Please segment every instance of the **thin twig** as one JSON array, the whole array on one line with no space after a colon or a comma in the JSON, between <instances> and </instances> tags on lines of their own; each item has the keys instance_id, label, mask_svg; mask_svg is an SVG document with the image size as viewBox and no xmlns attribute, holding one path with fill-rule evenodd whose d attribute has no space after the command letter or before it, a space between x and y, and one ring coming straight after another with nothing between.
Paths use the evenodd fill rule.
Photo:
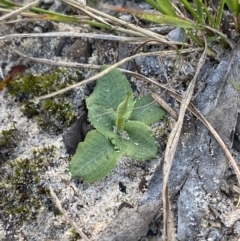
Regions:
<instances>
[{"instance_id":1,"label":"thin twig","mask_svg":"<svg viewBox=\"0 0 240 241\"><path fill-rule=\"evenodd\" d=\"M53 190L51 186L49 186L50 194L51 195L54 202L59 211L60 211L67 221L79 234L85 241L90 241L90 239L81 231L73 220L69 217L67 213L63 208L60 201L57 196Z\"/></svg>"}]
</instances>

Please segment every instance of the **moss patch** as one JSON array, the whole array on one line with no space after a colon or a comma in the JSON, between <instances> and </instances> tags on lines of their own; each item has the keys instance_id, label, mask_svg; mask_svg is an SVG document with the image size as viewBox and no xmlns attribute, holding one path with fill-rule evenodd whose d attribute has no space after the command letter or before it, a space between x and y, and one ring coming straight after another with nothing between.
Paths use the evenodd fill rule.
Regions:
<instances>
[{"instance_id":1,"label":"moss patch","mask_svg":"<svg viewBox=\"0 0 240 241\"><path fill-rule=\"evenodd\" d=\"M77 113L75 112L71 102L71 94L67 93L63 95L49 99L44 100L37 104L32 103L28 101L30 99L34 97L44 95L66 87L81 80L81 76L79 72L72 73L67 69L63 68L59 68L54 71L40 76L35 76L32 74L28 74L24 76L17 77L16 80L9 83L8 88L10 94L16 97L16 98L21 104L21 109L26 116L30 117L37 116L37 119L41 127L48 132L52 132L61 131L64 127L68 127L77 118Z\"/></svg>"},{"instance_id":2,"label":"moss patch","mask_svg":"<svg viewBox=\"0 0 240 241\"><path fill-rule=\"evenodd\" d=\"M15 126L13 126L8 129L2 130L2 132L0 134L0 151L3 148L13 147L15 146L17 130L16 130Z\"/></svg>"},{"instance_id":3,"label":"moss patch","mask_svg":"<svg viewBox=\"0 0 240 241\"><path fill-rule=\"evenodd\" d=\"M5 168L5 174L0 183L0 207L2 214L7 215L11 215L15 225L21 225L23 222L34 219L40 210L41 206L45 206L49 209L53 209L53 207L49 193L49 191L41 182L40 177L40 173L46 171L47 167L50 165L53 160L54 154L54 147L48 147L33 152L32 156L28 158L24 159L18 158L9 162L8 163Z\"/></svg>"},{"instance_id":4,"label":"moss patch","mask_svg":"<svg viewBox=\"0 0 240 241\"><path fill-rule=\"evenodd\" d=\"M11 126L10 128L5 129L0 132L0 167L8 158L10 155L12 158L12 153L14 153L13 149L17 146L17 142L21 139L19 131L17 130L15 126Z\"/></svg>"}]
</instances>

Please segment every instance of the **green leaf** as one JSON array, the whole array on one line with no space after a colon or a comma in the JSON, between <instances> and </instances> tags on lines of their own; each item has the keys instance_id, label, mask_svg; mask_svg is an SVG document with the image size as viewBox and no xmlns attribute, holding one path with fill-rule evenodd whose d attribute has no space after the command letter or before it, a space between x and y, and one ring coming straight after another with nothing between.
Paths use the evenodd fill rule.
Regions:
<instances>
[{"instance_id":1,"label":"green leaf","mask_svg":"<svg viewBox=\"0 0 240 241\"><path fill-rule=\"evenodd\" d=\"M181 2L184 6L192 15L193 16L196 18L199 23L204 25L205 23L204 19L203 19L199 16L198 15L195 11L195 10L191 5L188 0L180 0Z\"/></svg>"},{"instance_id":2,"label":"green leaf","mask_svg":"<svg viewBox=\"0 0 240 241\"><path fill-rule=\"evenodd\" d=\"M111 142L96 130L91 130L87 135L84 142L79 143L77 150L70 163L69 170L73 178L77 177L81 178L85 181L91 183L99 180L106 176L116 166L117 162L121 155L120 152L116 152Z\"/></svg>"},{"instance_id":3,"label":"green leaf","mask_svg":"<svg viewBox=\"0 0 240 241\"><path fill-rule=\"evenodd\" d=\"M142 122L148 125L156 122L163 118L164 114L165 116L165 111L158 105L155 102L152 98L150 94L140 98L137 98L134 107L134 109L129 119Z\"/></svg>"},{"instance_id":4,"label":"green leaf","mask_svg":"<svg viewBox=\"0 0 240 241\"><path fill-rule=\"evenodd\" d=\"M95 105L101 105L108 109L112 108L116 110L118 106L125 98L128 92L132 94L132 90L129 82L127 79L119 70L115 69L110 72L99 79L98 80L93 92L88 98L86 98L87 107L90 108Z\"/></svg>"},{"instance_id":5,"label":"green leaf","mask_svg":"<svg viewBox=\"0 0 240 241\"><path fill-rule=\"evenodd\" d=\"M122 103L120 103L117 109L117 115L116 124L117 132L122 131L123 128L126 120L128 119L131 114L133 110L134 104L133 96L132 93L128 92L126 97Z\"/></svg>"},{"instance_id":6,"label":"green leaf","mask_svg":"<svg viewBox=\"0 0 240 241\"><path fill-rule=\"evenodd\" d=\"M221 0L219 5L217 14L216 21L217 29L219 29L219 27L220 27L223 15L224 6L225 4L225 0Z\"/></svg>"},{"instance_id":7,"label":"green leaf","mask_svg":"<svg viewBox=\"0 0 240 241\"><path fill-rule=\"evenodd\" d=\"M112 109L107 109L104 107L95 105L90 108L89 107L88 114L89 120L94 127L102 134L106 137L108 138L112 138L116 137L117 134L113 132L116 121L116 112Z\"/></svg>"},{"instance_id":8,"label":"green leaf","mask_svg":"<svg viewBox=\"0 0 240 241\"><path fill-rule=\"evenodd\" d=\"M144 161L156 157L156 156L158 152L158 147L155 140L154 134L150 128L143 123L136 121L129 121L125 123L124 130L120 135L116 136L116 138L111 139L112 143L120 150L123 155L126 155L131 157L139 161Z\"/></svg>"},{"instance_id":9,"label":"green leaf","mask_svg":"<svg viewBox=\"0 0 240 241\"><path fill-rule=\"evenodd\" d=\"M226 3L228 7L231 11L233 13L237 16L239 15L240 10L240 6L238 0L225 0Z\"/></svg>"}]
</instances>

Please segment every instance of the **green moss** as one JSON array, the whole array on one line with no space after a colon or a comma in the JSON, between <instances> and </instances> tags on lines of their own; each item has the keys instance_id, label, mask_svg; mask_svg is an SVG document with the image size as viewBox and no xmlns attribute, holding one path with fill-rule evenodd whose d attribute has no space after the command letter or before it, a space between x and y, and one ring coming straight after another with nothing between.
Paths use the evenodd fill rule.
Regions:
<instances>
[{"instance_id":1,"label":"green moss","mask_svg":"<svg viewBox=\"0 0 240 241\"><path fill-rule=\"evenodd\" d=\"M39 76L35 76L32 74L28 74L22 77L18 77L15 81L10 82L8 89L10 94L17 97L21 104L21 109L26 116L30 117L37 116L38 121L42 128L48 131L57 131L61 130L65 127L67 127L76 119L77 115L72 105L71 100L69 93L56 97L49 99L43 100L37 105L28 101L28 99L38 96L45 95L73 84L81 79L81 76L79 72L72 73L67 69L63 68L59 68L49 73Z\"/></svg>"},{"instance_id":2,"label":"green moss","mask_svg":"<svg viewBox=\"0 0 240 241\"><path fill-rule=\"evenodd\" d=\"M36 76L32 74L26 74L25 76L21 76L17 77L15 81L10 82L10 84L8 85L10 93L15 96L19 94L19 93L27 95L38 96L47 94L57 90L60 89L64 88L78 81L81 77L80 73L79 72L71 73L68 69L64 68L58 68L54 71L38 76Z\"/></svg>"},{"instance_id":3,"label":"green moss","mask_svg":"<svg viewBox=\"0 0 240 241\"><path fill-rule=\"evenodd\" d=\"M11 128L4 130L3 129L1 133L0 134L0 151L2 147L7 147L11 146L15 144L16 133L17 131L15 127L13 125Z\"/></svg>"},{"instance_id":4,"label":"green moss","mask_svg":"<svg viewBox=\"0 0 240 241\"><path fill-rule=\"evenodd\" d=\"M2 213L6 215L11 215L13 220L16 225L21 225L24 221L33 220L36 216L42 206L47 204L49 209L51 205L51 199L49 194L49 190L41 183L40 177L40 173L44 172L52 161L55 154L54 147L45 148L38 150L34 151L31 157L24 159L18 158L9 162L5 168L6 172L0 183L0 208Z\"/></svg>"},{"instance_id":5,"label":"green moss","mask_svg":"<svg viewBox=\"0 0 240 241\"><path fill-rule=\"evenodd\" d=\"M6 161L10 158L14 158L13 153L14 153L13 149L17 146L18 142L19 141L21 140L21 136L19 132L14 125L10 127L1 131L0 134L0 166ZM1 172L0 170L0 174L1 176Z\"/></svg>"}]
</instances>

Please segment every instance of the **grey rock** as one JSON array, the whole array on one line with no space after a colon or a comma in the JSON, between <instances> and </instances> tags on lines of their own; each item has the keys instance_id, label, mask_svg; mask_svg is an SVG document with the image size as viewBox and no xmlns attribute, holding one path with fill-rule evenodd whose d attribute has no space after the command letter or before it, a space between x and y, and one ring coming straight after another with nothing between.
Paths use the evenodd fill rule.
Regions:
<instances>
[{"instance_id":1,"label":"grey rock","mask_svg":"<svg viewBox=\"0 0 240 241\"><path fill-rule=\"evenodd\" d=\"M166 36L168 40L172 41L181 42L186 42L187 37L183 29L179 28L177 28L173 30Z\"/></svg>"},{"instance_id":2,"label":"grey rock","mask_svg":"<svg viewBox=\"0 0 240 241\"><path fill-rule=\"evenodd\" d=\"M83 63L87 63L88 62L88 58L91 56L92 52L91 44L87 41L85 41L81 39L77 39L72 45L69 49L67 53L67 57L70 59L72 59L77 62Z\"/></svg>"}]
</instances>

